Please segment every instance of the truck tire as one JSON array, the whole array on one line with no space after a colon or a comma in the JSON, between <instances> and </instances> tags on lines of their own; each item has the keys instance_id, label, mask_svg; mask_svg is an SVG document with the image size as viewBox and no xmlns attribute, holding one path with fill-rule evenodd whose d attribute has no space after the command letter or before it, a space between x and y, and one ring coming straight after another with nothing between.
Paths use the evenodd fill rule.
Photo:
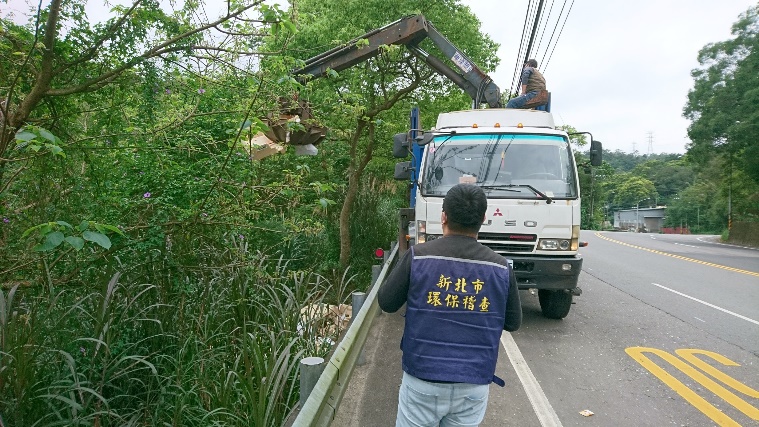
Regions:
<instances>
[{"instance_id":1,"label":"truck tire","mask_svg":"<svg viewBox=\"0 0 759 427\"><path fill-rule=\"evenodd\" d=\"M543 316L552 319L562 319L568 315L572 304L573 297L571 293L563 291L542 290L538 290L539 301Z\"/></svg>"}]
</instances>

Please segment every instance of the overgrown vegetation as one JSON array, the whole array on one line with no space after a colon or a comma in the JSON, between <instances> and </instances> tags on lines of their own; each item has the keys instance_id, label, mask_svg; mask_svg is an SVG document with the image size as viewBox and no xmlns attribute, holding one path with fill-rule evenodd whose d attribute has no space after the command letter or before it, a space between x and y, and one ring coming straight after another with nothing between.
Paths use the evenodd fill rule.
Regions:
<instances>
[{"instance_id":1,"label":"overgrown vegetation","mask_svg":"<svg viewBox=\"0 0 759 427\"><path fill-rule=\"evenodd\" d=\"M391 135L408 127L408 107L418 103L428 121L442 111L469 107L462 92L402 49L389 48L363 65L302 85L288 75L303 60L407 14L422 13L487 72L497 65L496 44L480 32L477 19L457 1L343 0L293 1L286 11L259 1L231 2L222 11L191 1L169 11L158 2L140 0L112 8L108 19L98 23L84 13L85 2L54 0L26 23L5 15L0 20L0 422L9 426L99 425L279 426L298 400L295 373L300 356L326 355L330 350L321 319L301 315L303 306L344 302L351 291L368 286L373 249L396 239L397 208L407 206L407 184L392 181ZM598 228L609 209L633 205L642 198L672 207L668 218L700 216L701 231L722 232L727 222L727 205L731 199L734 219L751 220L757 217L757 180L746 157L753 147L732 131L718 137L694 133L694 153L645 157L605 152L606 165L589 172L582 168L584 228ZM298 93L308 98L319 116L332 130L315 157L297 157L291 152L256 161L247 141L266 127L265 118L276 113L278 99ZM727 79L746 80L756 51L719 44L707 49L733 54L735 74L719 74ZM756 12L750 12L737 30L742 47L756 44ZM740 96L742 112L758 111L752 85L734 84L730 96ZM711 96L700 79L710 74L698 74L693 99ZM745 131L755 117L733 117ZM711 138L720 146L713 156L703 147ZM734 139L744 142L719 148Z\"/></svg>"}]
</instances>

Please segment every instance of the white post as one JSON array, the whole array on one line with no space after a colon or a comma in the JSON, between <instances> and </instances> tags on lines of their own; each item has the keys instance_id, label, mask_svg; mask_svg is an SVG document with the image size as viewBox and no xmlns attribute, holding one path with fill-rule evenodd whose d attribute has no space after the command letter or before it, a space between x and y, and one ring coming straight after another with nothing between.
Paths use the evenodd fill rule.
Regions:
<instances>
[{"instance_id":1,"label":"white post","mask_svg":"<svg viewBox=\"0 0 759 427\"><path fill-rule=\"evenodd\" d=\"M308 357L301 360L300 365L300 407L303 408L304 404L314 388L326 366L325 360L320 357Z\"/></svg>"}]
</instances>

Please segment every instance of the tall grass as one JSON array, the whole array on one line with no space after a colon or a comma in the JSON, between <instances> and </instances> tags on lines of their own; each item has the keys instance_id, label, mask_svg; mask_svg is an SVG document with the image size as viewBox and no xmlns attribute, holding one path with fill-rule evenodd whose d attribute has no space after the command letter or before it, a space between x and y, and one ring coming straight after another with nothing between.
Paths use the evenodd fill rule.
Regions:
<instances>
[{"instance_id":1,"label":"tall grass","mask_svg":"<svg viewBox=\"0 0 759 427\"><path fill-rule=\"evenodd\" d=\"M118 273L97 289L74 286L63 290L31 287L0 289L0 426L279 426L298 401L297 369L303 356L325 356L328 350L316 336L321 319L303 319L301 307L345 298L349 277L334 285L318 275L289 271L286 261L249 253L247 247L239 244L213 261L214 267L180 279L182 271L174 271L172 279L150 284L128 282Z\"/></svg>"}]
</instances>

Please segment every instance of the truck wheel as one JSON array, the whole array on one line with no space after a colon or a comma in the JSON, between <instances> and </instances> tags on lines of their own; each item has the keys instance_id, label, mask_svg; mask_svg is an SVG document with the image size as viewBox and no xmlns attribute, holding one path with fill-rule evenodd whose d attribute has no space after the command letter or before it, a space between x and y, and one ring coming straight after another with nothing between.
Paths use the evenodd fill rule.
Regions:
<instances>
[{"instance_id":1,"label":"truck wheel","mask_svg":"<svg viewBox=\"0 0 759 427\"><path fill-rule=\"evenodd\" d=\"M567 316L570 310L572 302L572 294L563 291L539 290L538 293L539 301L542 311L543 316L553 319L562 319Z\"/></svg>"}]
</instances>

